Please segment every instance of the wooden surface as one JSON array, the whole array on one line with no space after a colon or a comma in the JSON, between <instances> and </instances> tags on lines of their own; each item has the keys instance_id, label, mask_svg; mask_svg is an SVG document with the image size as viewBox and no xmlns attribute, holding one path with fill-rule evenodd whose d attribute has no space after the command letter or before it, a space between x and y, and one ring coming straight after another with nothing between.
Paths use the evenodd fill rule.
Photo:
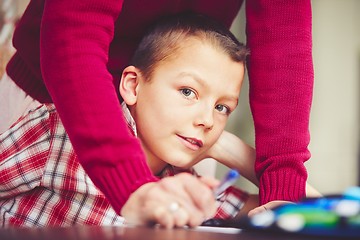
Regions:
<instances>
[{"instance_id":1,"label":"wooden surface","mask_svg":"<svg viewBox=\"0 0 360 240\"><path fill-rule=\"evenodd\" d=\"M77 226L79 227L59 228L24 228L18 229L14 228L6 229L0 229L0 240L7 240L13 239L40 240L46 239L55 240L70 240L74 239L81 240L85 239L94 240L108 240L119 239L132 240L136 239L157 240L167 240L171 239L178 240L236 240L289 240L316 239L329 239L328 237L324 238L293 235L284 235L260 232L241 231L238 233L224 233L211 231L182 229L173 229L169 230L160 228L140 227L109 227L87 226Z\"/></svg>"}]
</instances>

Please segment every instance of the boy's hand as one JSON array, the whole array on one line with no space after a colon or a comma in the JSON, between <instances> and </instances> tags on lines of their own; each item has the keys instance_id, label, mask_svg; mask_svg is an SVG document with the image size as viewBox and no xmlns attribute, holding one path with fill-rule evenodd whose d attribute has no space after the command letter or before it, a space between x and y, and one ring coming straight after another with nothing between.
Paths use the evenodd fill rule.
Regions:
<instances>
[{"instance_id":1,"label":"boy's hand","mask_svg":"<svg viewBox=\"0 0 360 240\"><path fill-rule=\"evenodd\" d=\"M285 204L292 203L294 202L287 201L275 200L277 201L272 201L260 206L255 208L248 212L248 216L251 217L255 215L265 211L270 210L276 207Z\"/></svg>"},{"instance_id":2,"label":"boy's hand","mask_svg":"<svg viewBox=\"0 0 360 240\"><path fill-rule=\"evenodd\" d=\"M164 227L168 228L188 226L193 227L200 225L206 219L214 215L216 210L215 200L211 189L219 183L215 180L197 178L187 173L180 173L175 176L163 178L158 182L147 183L142 186L132 194L122 209L120 214L125 218L126 223L140 225L157 223Z\"/></svg>"}]
</instances>

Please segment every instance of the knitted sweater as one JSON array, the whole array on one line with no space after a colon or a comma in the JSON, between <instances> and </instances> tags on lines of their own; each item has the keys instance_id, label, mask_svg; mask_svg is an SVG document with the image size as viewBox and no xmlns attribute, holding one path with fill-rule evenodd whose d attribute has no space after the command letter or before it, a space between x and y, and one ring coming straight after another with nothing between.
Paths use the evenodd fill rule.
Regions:
<instances>
[{"instance_id":1,"label":"knitted sweater","mask_svg":"<svg viewBox=\"0 0 360 240\"><path fill-rule=\"evenodd\" d=\"M230 27L242 4L242 0L217 1L213 0L159 0L155 1L125 0L90 0L84 1L64 0L58 1L48 0L32 0L18 24L14 34L13 43L17 51L7 66L7 73L24 91L41 102L54 102L81 164L92 180L108 199L115 210L119 212L131 193L144 183L158 180L152 174L148 166L139 141L129 131L122 114L118 98L117 88L122 70L127 63L141 36L148 25L161 16L186 10L192 10L209 15ZM295 201L304 196L307 174L303 163L311 156L308 150L309 136L308 126L313 84L313 73L311 43L311 9L310 0L283 1L261 0L251 0L246 3L247 19L247 43L252 54L249 60L250 92L250 101L255 125L257 157L255 168L260 181L260 197L262 203L277 199L291 200Z\"/></svg>"}]
</instances>

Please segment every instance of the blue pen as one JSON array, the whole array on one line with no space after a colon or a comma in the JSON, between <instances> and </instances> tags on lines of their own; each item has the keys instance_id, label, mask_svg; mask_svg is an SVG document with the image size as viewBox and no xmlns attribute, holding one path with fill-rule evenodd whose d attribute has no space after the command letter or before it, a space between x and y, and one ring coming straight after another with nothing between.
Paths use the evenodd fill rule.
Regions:
<instances>
[{"instance_id":1,"label":"blue pen","mask_svg":"<svg viewBox=\"0 0 360 240\"><path fill-rule=\"evenodd\" d=\"M231 169L220 183L218 187L214 190L214 196L217 197L222 193L229 187L235 183L239 177L241 175L236 171L237 170Z\"/></svg>"}]
</instances>

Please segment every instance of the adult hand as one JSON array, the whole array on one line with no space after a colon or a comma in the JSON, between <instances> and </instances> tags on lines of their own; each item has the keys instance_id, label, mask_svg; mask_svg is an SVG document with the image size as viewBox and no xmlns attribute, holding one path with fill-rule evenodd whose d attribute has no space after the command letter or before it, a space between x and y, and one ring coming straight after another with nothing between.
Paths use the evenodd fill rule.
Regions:
<instances>
[{"instance_id":1,"label":"adult hand","mask_svg":"<svg viewBox=\"0 0 360 240\"><path fill-rule=\"evenodd\" d=\"M209 218L215 214L216 208L215 201L212 190L218 184L217 180L209 178L198 178L186 173L181 173L174 176L164 178L159 181L145 184L135 191L130 197L122 209L121 214L125 219L127 223L132 224L141 225L153 223L157 223L164 227L168 228L188 226L193 227L200 225L205 220Z\"/></svg>"}]
</instances>

